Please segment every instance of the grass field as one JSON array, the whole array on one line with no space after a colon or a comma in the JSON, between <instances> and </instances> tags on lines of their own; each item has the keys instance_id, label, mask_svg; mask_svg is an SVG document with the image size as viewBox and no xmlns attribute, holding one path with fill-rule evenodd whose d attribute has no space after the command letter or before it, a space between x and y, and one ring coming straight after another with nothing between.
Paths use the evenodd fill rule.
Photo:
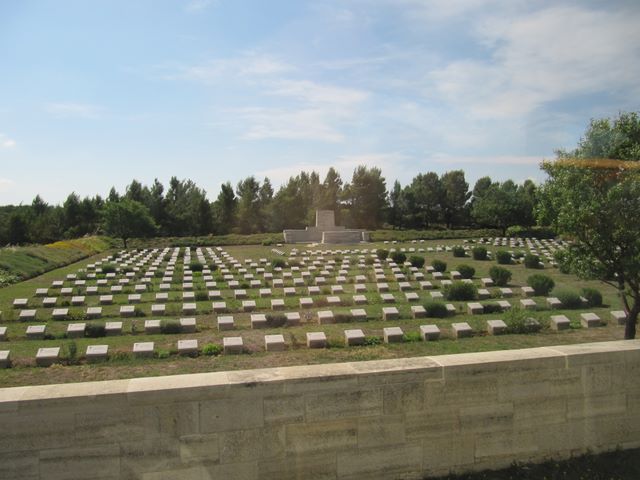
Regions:
<instances>
[{"instance_id":1,"label":"grass field","mask_svg":"<svg viewBox=\"0 0 640 480\"><path fill-rule=\"evenodd\" d=\"M144 334L144 321L151 318L150 309L161 280L154 278L138 306L143 316L131 319L119 319L119 307L127 303L127 295L134 291L127 285L122 294L114 295L114 305L103 307L103 320L121 320L125 324L122 336L70 340L65 338L67 324L84 320L85 307L97 305L97 297L87 296L86 306L70 308L70 319L56 322L50 318L51 310L42 308L33 296L36 288L44 288L104 256L94 256L21 283L0 289L0 324L7 327L9 340L1 344L0 349L10 349L14 367L0 371L0 386L7 386L71 382L292 365L366 360L520 348L622 339L623 328L610 321L610 310L621 310L620 301L612 288L599 282L580 281L553 268L532 271L521 264L510 265L513 276L509 286L515 289L526 284L527 277L535 272L552 276L558 288L570 288L578 292L582 287L596 287L603 293L603 307L577 310L549 310L542 297L534 297L540 308L529 313L546 327L551 314L565 314L571 321L571 329L559 332L544 327L540 333L493 336L486 334L486 320L500 318L502 314L467 315L465 302L452 302L457 308L456 315L443 318L412 319L411 304L421 304L430 299L429 292L414 288L421 301L409 304L393 282L390 269L384 268L400 314L400 320L382 321L382 304L370 274L366 281L368 304L359 307L367 311L367 321L318 325L315 312L328 309L325 298L330 294L329 287L321 287L321 295L313 295L314 308L301 310L298 305L299 297L307 296L306 287L298 287L296 297L283 297L280 288L273 288L273 298L285 298L286 310L304 312L301 326L259 329L251 329L249 313L242 312L240 303L222 280L221 272L212 272L235 322L235 331L219 332L210 299L197 300L197 334ZM221 345L223 336L242 336L246 352L241 355L198 356L194 358L178 356L176 346L178 339L198 339L200 348L209 343ZM40 316L35 324L46 324L49 340L28 340L25 335L26 323L18 321L18 311L12 307L13 298L28 298L32 308L37 308ZM476 261L470 258L454 258L450 251L420 253L429 265L434 258L447 262L447 273L463 263L475 267L474 283L485 277L495 261ZM44 346L60 346L67 358L75 344L77 358L68 359L69 365L55 365L49 368L36 368L34 359L37 349ZM283 258L262 246L229 246L224 250L244 265L246 259ZM357 266L357 255L352 254L348 282L344 285L343 306L331 308L335 313L347 312L352 308L353 278L362 273ZM87 364L82 357L89 344L109 344L110 360L101 364ZM423 248L460 244L461 240L439 240L422 243L368 244L364 248ZM264 352L264 334L283 333L287 346L285 352ZM344 347L344 329L361 328L367 337L368 346ZM156 358L138 359L131 355L133 343L142 341L155 341ZM592 310L606 321L606 326L587 330L580 327L579 313ZM405 332L405 343L382 344L382 328L399 325ZM324 349L307 349L304 336L311 331L324 331L330 347ZM419 325L436 323L442 331L441 340L434 342L420 342ZM166 318L180 318L181 290L174 285L170 292ZM451 322L468 322L474 330L474 337L456 340L449 333ZM249 298L256 301L258 313L270 313L270 298L260 298L256 290L248 290ZM194 291L201 298L207 298L201 274L194 273ZM351 246L331 246L332 250L362 248ZM177 278L181 278L181 261L176 266ZM325 254L326 260L346 254ZM510 301L515 305L521 297L517 293ZM293 247L286 245L280 248L288 254ZM307 246L295 246L303 252ZM58 307L66 305L63 297Z\"/></svg>"}]
</instances>

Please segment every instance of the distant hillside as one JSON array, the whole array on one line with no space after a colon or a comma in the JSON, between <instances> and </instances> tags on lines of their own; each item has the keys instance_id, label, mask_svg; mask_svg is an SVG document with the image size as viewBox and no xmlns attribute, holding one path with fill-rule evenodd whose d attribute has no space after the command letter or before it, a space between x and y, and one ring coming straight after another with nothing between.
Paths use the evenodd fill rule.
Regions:
<instances>
[{"instance_id":1,"label":"distant hillside","mask_svg":"<svg viewBox=\"0 0 640 480\"><path fill-rule=\"evenodd\" d=\"M94 236L70 240L59 241L48 245L41 245L0 248L0 287L42 274L53 269L69 264L90 256L97 254L115 247L114 241L107 237L98 237Z\"/></svg>"}]
</instances>

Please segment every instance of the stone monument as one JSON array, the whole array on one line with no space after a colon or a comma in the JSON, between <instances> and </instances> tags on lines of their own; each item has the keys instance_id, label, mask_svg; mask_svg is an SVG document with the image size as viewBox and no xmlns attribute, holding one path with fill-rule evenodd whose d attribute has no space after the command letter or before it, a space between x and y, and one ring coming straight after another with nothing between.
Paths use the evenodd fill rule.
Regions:
<instances>
[{"instance_id":1,"label":"stone monument","mask_svg":"<svg viewBox=\"0 0 640 480\"><path fill-rule=\"evenodd\" d=\"M346 243L356 243L369 241L369 234L366 230L356 229L347 229L343 226L335 226L335 214L333 210L316 210L316 224L312 227L307 227L303 230L297 230L289 229L283 231L284 237L286 243L331 243L335 244Z\"/></svg>"}]
</instances>

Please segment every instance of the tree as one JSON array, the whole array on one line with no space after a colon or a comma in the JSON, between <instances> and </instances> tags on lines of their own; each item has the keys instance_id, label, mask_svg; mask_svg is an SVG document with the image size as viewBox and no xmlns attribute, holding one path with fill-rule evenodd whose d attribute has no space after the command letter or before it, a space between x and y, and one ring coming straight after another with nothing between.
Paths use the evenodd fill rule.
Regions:
<instances>
[{"instance_id":1,"label":"tree","mask_svg":"<svg viewBox=\"0 0 640 480\"><path fill-rule=\"evenodd\" d=\"M374 229L379 228L383 221L387 204L386 200L387 194L386 183L380 169L376 167L368 168L364 166L358 166L354 171L351 183L345 187L345 193L350 210L350 220L354 227L369 229Z\"/></svg>"},{"instance_id":2,"label":"tree","mask_svg":"<svg viewBox=\"0 0 640 480\"><path fill-rule=\"evenodd\" d=\"M337 224L340 224L340 201L342 194L342 180L338 172L332 167L330 167L325 178L325 179L320 188L321 189L320 202L317 208L335 211L335 219Z\"/></svg>"},{"instance_id":3,"label":"tree","mask_svg":"<svg viewBox=\"0 0 640 480\"><path fill-rule=\"evenodd\" d=\"M400 183L396 180L394 183L393 188L389 194L389 206L388 215L387 219L390 225L394 228L401 226L401 208L400 204L401 200L402 190Z\"/></svg>"},{"instance_id":4,"label":"tree","mask_svg":"<svg viewBox=\"0 0 640 480\"><path fill-rule=\"evenodd\" d=\"M447 228L451 228L455 225L460 224L463 219L465 211L465 206L471 195L468 189L469 186L465 179L464 171L460 170L456 170L444 173L441 178L443 193L441 202L442 216Z\"/></svg>"},{"instance_id":5,"label":"tree","mask_svg":"<svg viewBox=\"0 0 640 480\"><path fill-rule=\"evenodd\" d=\"M227 183L222 184L220 192L214 204L213 208L219 234L227 234L231 232L236 223L237 198L236 197L231 183L227 182Z\"/></svg>"},{"instance_id":6,"label":"tree","mask_svg":"<svg viewBox=\"0 0 640 480\"><path fill-rule=\"evenodd\" d=\"M127 248L127 240L131 238L149 236L155 233L157 227L147 207L141 203L136 201L124 198L118 202L106 202L103 212L103 222L106 233L112 236L123 239L124 248Z\"/></svg>"},{"instance_id":7,"label":"tree","mask_svg":"<svg viewBox=\"0 0 640 480\"><path fill-rule=\"evenodd\" d=\"M429 172L425 174L418 174L412 181L409 187L412 193L414 212L414 226L425 230L429 225L438 221L443 205L443 197L445 193L441 180L435 172Z\"/></svg>"},{"instance_id":8,"label":"tree","mask_svg":"<svg viewBox=\"0 0 640 480\"><path fill-rule=\"evenodd\" d=\"M562 267L584 279L598 279L615 287L622 301L626 315L625 339L635 339L637 319L640 309L640 223L635 220L640 209L640 119L636 113L623 113L616 119L592 120L584 136L575 150L568 152L559 149L556 161L542 163L542 169L548 174L548 179L541 189L538 215L542 220L550 222L559 232L568 236L574 241L558 255L558 259Z\"/></svg>"},{"instance_id":9,"label":"tree","mask_svg":"<svg viewBox=\"0 0 640 480\"><path fill-rule=\"evenodd\" d=\"M238 198L238 226L241 233L245 234L256 233L260 228L260 204L259 193L260 187L259 183L253 175L237 183L236 192Z\"/></svg>"}]
</instances>

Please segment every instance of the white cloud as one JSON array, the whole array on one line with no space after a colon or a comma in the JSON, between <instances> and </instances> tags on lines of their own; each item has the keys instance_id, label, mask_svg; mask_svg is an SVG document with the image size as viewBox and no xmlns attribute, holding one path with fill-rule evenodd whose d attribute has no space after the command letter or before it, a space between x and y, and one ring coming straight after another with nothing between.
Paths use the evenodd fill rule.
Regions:
<instances>
[{"instance_id":1,"label":"white cloud","mask_svg":"<svg viewBox=\"0 0 640 480\"><path fill-rule=\"evenodd\" d=\"M294 70L292 66L272 56L247 52L235 58L214 59L194 65L174 67L169 68L169 73L163 75L165 79L174 80L188 80L206 84L255 77L274 75Z\"/></svg>"},{"instance_id":2,"label":"white cloud","mask_svg":"<svg viewBox=\"0 0 640 480\"><path fill-rule=\"evenodd\" d=\"M307 102L315 104L336 105L346 106L359 103L367 99L368 93L360 90L329 85L325 85L306 80L282 80L275 83L270 93L276 95L292 97Z\"/></svg>"},{"instance_id":3,"label":"white cloud","mask_svg":"<svg viewBox=\"0 0 640 480\"><path fill-rule=\"evenodd\" d=\"M6 134L0 133L0 147L3 148L11 148L16 146L16 141L11 138L9 138Z\"/></svg>"},{"instance_id":4,"label":"white cloud","mask_svg":"<svg viewBox=\"0 0 640 480\"><path fill-rule=\"evenodd\" d=\"M0 178L0 192L6 191L10 190L14 183L11 179Z\"/></svg>"},{"instance_id":5,"label":"white cloud","mask_svg":"<svg viewBox=\"0 0 640 480\"><path fill-rule=\"evenodd\" d=\"M498 165L539 165L545 157L541 156L529 156L507 155L466 156L460 156L445 154L435 154L430 157L429 160L439 163L446 164L453 166L460 164Z\"/></svg>"},{"instance_id":6,"label":"white cloud","mask_svg":"<svg viewBox=\"0 0 640 480\"><path fill-rule=\"evenodd\" d=\"M185 8L187 12L192 13L196 13L204 10L211 6L216 4L218 2L215 0L189 0Z\"/></svg>"},{"instance_id":7,"label":"white cloud","mask_svg":"<svg viewBox=\"0 0 640 480\"><path fill-rule=\"evenodd\" d=\"M45 110L49 113L58 118L71 118L94 119L100 118L103 112L103 108L99 106L90 104L67 102L63 102L59 103L49 103L45 105Z\"/></svg>"},{"instance_id":8,"label":"white cloud","mask_svg":"<svg viewBox=\"0 0 640 480\"><path fill-rule=\"evenodd\" d=\"M559 6L513 17L495 16L486 17L478 23L476 34L479 42L493 51L489 60L458 60L431 72L429 76L439 94L452 104L479 117L513 117L527 114L550 102L582 95L625 92L629 95L640 92L637 79L640 75L640 51L636 48L640 41L640 31L637 27L637 17L622 10L612 11L599 11L576 7Z\"/></svg>"}]
</instances>

